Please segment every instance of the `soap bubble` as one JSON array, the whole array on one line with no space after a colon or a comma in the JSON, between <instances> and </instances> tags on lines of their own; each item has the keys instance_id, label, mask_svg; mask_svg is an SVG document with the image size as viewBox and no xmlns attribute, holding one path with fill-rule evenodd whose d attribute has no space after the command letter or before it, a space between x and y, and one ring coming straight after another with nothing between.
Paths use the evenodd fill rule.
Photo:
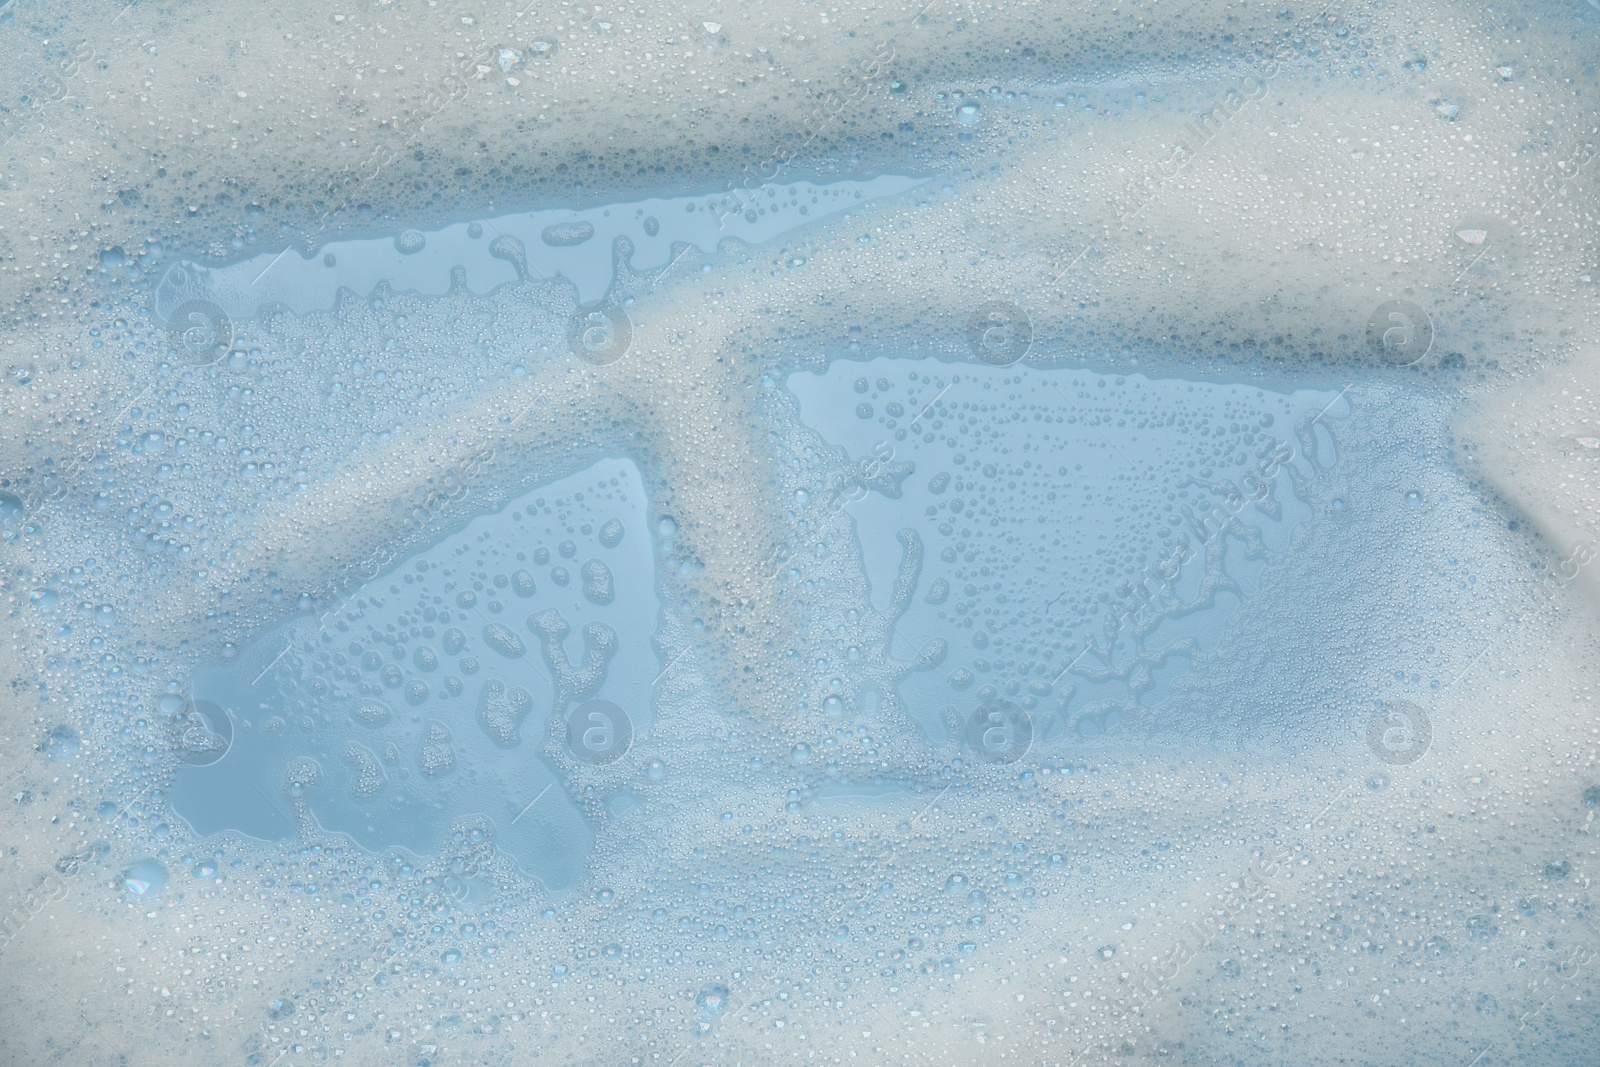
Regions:
<instances>
[{"instance_id":1,"label":"soap bubble","mask_svg":"<svg viewBox=\"0 0 1600 1067\"><path fill-rule=\"evenodd\" d=\"M728 987L719 983L704 986L695 997L696 1007L703 1016L712 1017L719 1015L727 1008L730 994Z\"/></svg>"},{"instance_id":2,"label":"soap bubble","mask_svg":"<svg viewBox=\"0 0 1600 1067\"><path fill-rule=\"evenodd\" d=\"M63 724L53 728L39 747L53 762L69 762L80 750L80 737L73 728Z\"/></svg>"},{"instance_id":3,"label":"soap bubble","mask_svg":"<svg viewBox=\"0 0 1600 1067\"><path fill-rule=\"evenodd\" d=\"M151 858L136 862L125 869L118 880L119 888L135 899L143 899L158 892L168 883L168 870L157 860Z\"/></svg>"}]
</instances>

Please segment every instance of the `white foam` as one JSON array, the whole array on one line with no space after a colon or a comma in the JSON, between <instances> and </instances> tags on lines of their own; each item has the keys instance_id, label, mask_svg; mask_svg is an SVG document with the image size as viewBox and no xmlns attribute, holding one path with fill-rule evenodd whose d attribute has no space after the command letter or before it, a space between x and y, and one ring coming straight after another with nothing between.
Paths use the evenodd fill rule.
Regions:
<instances>
[{"instance_id":1,"label":"white foam","mask_svg":"<svg viewBox=\"0 0 1600 1067\"><path fill-rule=\"evenodd\" d=\"M1583 546L1596 544L1592 438L1597 255L1593 13L1577 3L1528 13L1434 5L1287 12L1268 4L964 7L465 8L398 1L350 11L15 6L0 61L41 86L3 134L0 456L8 700L0 702L4 931L5 1057L177 1061L198 1049L245 1062L711 1061L1098 1062L1162 1054L1252 1062L1580 1060L1592 1043L1593 863L1596 622ZM1338 420L1297 447L1337 453L1292 537L1145 735L1041 747L1026 763L983 762L927 708L898 720L883 681L909 662L890 646L906 544L857 546L851 515L793 506L862 472L783 385L790 374L885 360L993 361L969 327L996 302L1027 318L1031 378L1088 372L1339 396ZM596 835L589 865L567 897L547 897L467 824L417 853L373 854L307 820L293 846L191 834L166 807L176 756L156 711L199 666L366 578L371 564L438 545L508 499L621 452L642 472L663 610L626 654L658 664L655 727L613 765L560 770ZM879 173L933 176L800 230L760 229L766 245L692 250L663 277L665 226L612 278L605 203L721 203ZM482 254L510 214L530 260L545 226L590 221L589 240L556 234L557 283ZM570 343L577 303L603 297L630 332L626 353L608 363ZM230 313L221 359L205 366L170 335L191 299ZM320 280L229 303L277 255L298 272L349 270L354 289L333 302ZM69 761L32 750L61 724L82 738ZM1400 701L1430 724L1424 752L1397 731ZM153 286L177 260L202 266L164 297Z\"/></svg>"}]
</instances>

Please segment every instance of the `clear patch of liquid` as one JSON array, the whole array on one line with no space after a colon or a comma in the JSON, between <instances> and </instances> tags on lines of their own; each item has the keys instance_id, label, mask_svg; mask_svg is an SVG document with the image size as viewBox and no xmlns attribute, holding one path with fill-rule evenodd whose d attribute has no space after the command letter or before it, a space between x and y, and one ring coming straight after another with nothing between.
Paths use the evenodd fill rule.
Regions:
<instances>
[{"instance_id":1,"label":"clear patch of liquid","mask_svg":"<svg viewBox=\"0 0 1600 1067\"><path fill-rule=\"evenodd\" d=\"M907 610L893 628L888 656L908 663L937 648L938 662L904 676L899 694L930 736L943 732L942 717L963 716L968 704L1009 699L1036 718L1036 740L1097 736L1159 705L1197 653L1214 649L1240 600L1254 594L1269 560L1288 551L1295 529L1309 519L1317 475L1337 461L1328 425L1349 413L1337 390L1300 390L1286 394L1243 386L1074 371L951 366L935 360L878 360L790 376L802 421L848 457L854 477L833 499L852 518L874 607L885 611L896 592L902 530L915 531L924 557Z\"/></svg>"},{"instance_id":2,"label":"clear patch of liquid","mask_svg":"<svg viewBox=\"0 0 1600 1067\"><path fill-rule=\"evenodd\" d=\"M437 852L457 823L474 815L487 820L499 849L551 889L568 889L578 877L590 843L588 825L564 788L563 761L608 762L621 757L653 720L650 680L660 671L652 641L659 608L643 488L636 468L625 461L608 461L520 496L359 585L326 609L263 633L226 662L196 671L185 695L165 697L163 709L181 721L182 765L171 788L173 810L203 837L230 829L264 840L295 838L313 822L376 853L395 846L423 856ZM554 719L571 720L558 742L548 732Z\"/></svg>"},{"instance_id":3,"label":"clear patch of liquid","mask_svg":"<svg viewBox=\"0 0 1600 1067\"><path fill-rule=\"evenodd\" d=\"M498 240L513 238L525 248L535 277L568 280L576 289L581 303L601 299L613 283L613 247L619 238L631 243L635 264L652 276L668 276L688 246L711 253L725 241L749 245L765 243L797 228L917 187L924 180L885 174L858 182L764 184L736 199L728 195L657 197L590 208L507 213L427 231L406 229L391 236L324 242L303 256L292 250L255 256L218 268L183 261L162 267L152 294L152 308L163 321L199 291L234 319L252 318L264 306L299 313L332 307L341 288L364 296L381 283L394 290L436 295L448 291L458 271L462 285L483 294L520 277L509 259L494 252ZM136 274L157 266L131 265Z\"/></svg>"}]
</instances>

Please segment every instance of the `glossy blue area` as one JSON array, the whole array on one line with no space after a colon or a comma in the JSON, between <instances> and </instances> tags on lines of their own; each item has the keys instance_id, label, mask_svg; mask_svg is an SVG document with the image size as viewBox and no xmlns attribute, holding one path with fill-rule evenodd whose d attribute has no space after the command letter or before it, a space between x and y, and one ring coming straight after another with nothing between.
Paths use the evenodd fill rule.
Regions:
<instances>
[{"instance_id":1,"label":"glossy blue area","mask_svg":"<svg viewBox=\"0 0 1600 1067\"><path fill-rule=\"evenodd\" d=\"M557 761L616 759L616 746L652 725L652 680L661 668L652 642L659 610L643 486L631 462L608 460L521 496L374 577L316 615L301 617L261 635L233 659L196 672L183 713L202 708L171 793L174 810L202 835L233 829L264 840L294 837L305 817L374 851L397 846L419 854L434 854L457 822L479 815L491 824L496 846L552 889L568 887L580 872L592 835L544 749L550 719L585 708Z\"/></svg>"},{"instance_id":2,"label":"glossy blue area","mask_svg":"<svg viewBox=\"0 0 1600 1067\"><path fill-rule=\"evenodd\" d=\"M874 608L887 611L902 558L901 531L911 531L923 546L911 607L896 624L889 655L907 663L936 641L946 649L936 669L909 673L899 685L906 707L932 737L943 737L942 710L966 718L969 704L1011 699L1033 716L1038 739L1096 736L1159 705L1199 652L1215 648L1241 599L1253 595L1269 560L1286 552L1296 529L1312 517L1307 497L1338 455L1331 429L1350 409L1337 390L1305 389L1283 392L1242 385L1028 367L953 366L934 360L879 359L790 376L802 420L848 457L857 476L838 498L854 523Z\"/></svg>"}]
</instances>

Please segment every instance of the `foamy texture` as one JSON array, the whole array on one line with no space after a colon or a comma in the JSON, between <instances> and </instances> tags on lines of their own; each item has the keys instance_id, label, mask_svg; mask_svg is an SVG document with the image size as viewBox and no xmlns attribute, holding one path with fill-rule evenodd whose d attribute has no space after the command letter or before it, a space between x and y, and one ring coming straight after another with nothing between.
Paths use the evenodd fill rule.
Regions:
<instances>
[{"instance_id":1,"label":"foamy texture","mask_svg":"<svg viewBox=\"0 0 1600 1067\"><path fill-rule=\"evenodd\" d=\"M5 37L6 68L24 72L33 100L15 105L9 124L8 206L25 208L7 227L9 299L22 299L34 269L94 263L98 244L138 256L148 238L226 254L258 234L275 243L280 225L309 238L374 215L413 224L510 198L591 198L598 189L657 189L666 182L724 183L744 167L766 179L796 158L804 167L831 156L848 169L922 146L898 124L916 118L915 94L891 92L891 82L1034 79L1065 71L1086 79L1110 69L1155 69L1170 63L1171 50L1150 30L1167 19L1156 3L1066 13L1039 4L998 11L908 3L798 13L778 3L635 11L559 3L470 8L417 2L335 11L317 5L269 16L221 6L173 18L135 8L109 16L97 7L66 8L23 0ZM1175 33L1224 24L1242 42L1282 35L1269 4L1245 8L1218 2L1189 15ZM74 220L38 233L31 220Z\"/></svg>"},{"instance_id":2,"label":"foamy texture","mask_svg":"<svg viewBox=\"0 0 1600 1067\"><path fill-rule=\"evenodd\" d=\"M795 10L751 6L638 15L588 8L377 7L359 12L79 12L20 3L0 43L41 89L8 120L0 237L9 320L0 424L7 610L1 972L4 1059L150 1062L678 1062L1124 1062L1156 1053L1250 1062L1579 1061L1593 1045L1595 738L1591 577L1596 235L1594 13L1576 4L1530 16L1442 7L1295 12L1269 6ZM871 596L848 507L822 506L830 490L883 492L883 479L802 424L786 375L873 356L997 360L1025 318L1033 365L1343 390L1351 414L1314 439L1341 459L1307 497L1314 519L1170 703L1138 733L1042 745L1023 762L984 762L962 735L861 703L861 691L909 665L889 637L935 567L908 536L889 603ZM423 853L369 854L304 817L295 846L191 834L164 799L177 760L159 698L277 621L312 612L522 491L619 453L639 464L660 581L655 722L614 768L559 768L597 836L578 889L544 895L470 818ZM220 260L339 234L399 231L517 201L548 203L690 188L710 211L745 211L773 177L899 169L932 175L923 188L764 248L688 251L664 272L621 247L608 309L626 312L630 342L614 362L573 356L577 291L498 244L520 279L489 294L349 293L328 312L240 319L217 364L195 366L144 285L177 255ZM318 767L286 763L285 799L316 787ZM1517 513L1458 470L1466 461Z\"/></svg>"},{"instance_id":3,"label":"foamy texture","mask_svg":"<svg viewBox=\"0 0 1600 1067\"><path fill-rule=\"evenodd\" d=\"M1540 374L1499 392L1492 402L1465 413L1462 420L1473 458L1498 492L1515 502L1546 537L1551 558L1546 565L1551 580L1579 583L1593 594L1599 591L1594 564L1600 555L1600 486L1595 477L1595 462L1600 456L1600 400L1593 385L1600 370L1600 357L1593 345L1577 345Z\"/></svg>"}]
</instances>

